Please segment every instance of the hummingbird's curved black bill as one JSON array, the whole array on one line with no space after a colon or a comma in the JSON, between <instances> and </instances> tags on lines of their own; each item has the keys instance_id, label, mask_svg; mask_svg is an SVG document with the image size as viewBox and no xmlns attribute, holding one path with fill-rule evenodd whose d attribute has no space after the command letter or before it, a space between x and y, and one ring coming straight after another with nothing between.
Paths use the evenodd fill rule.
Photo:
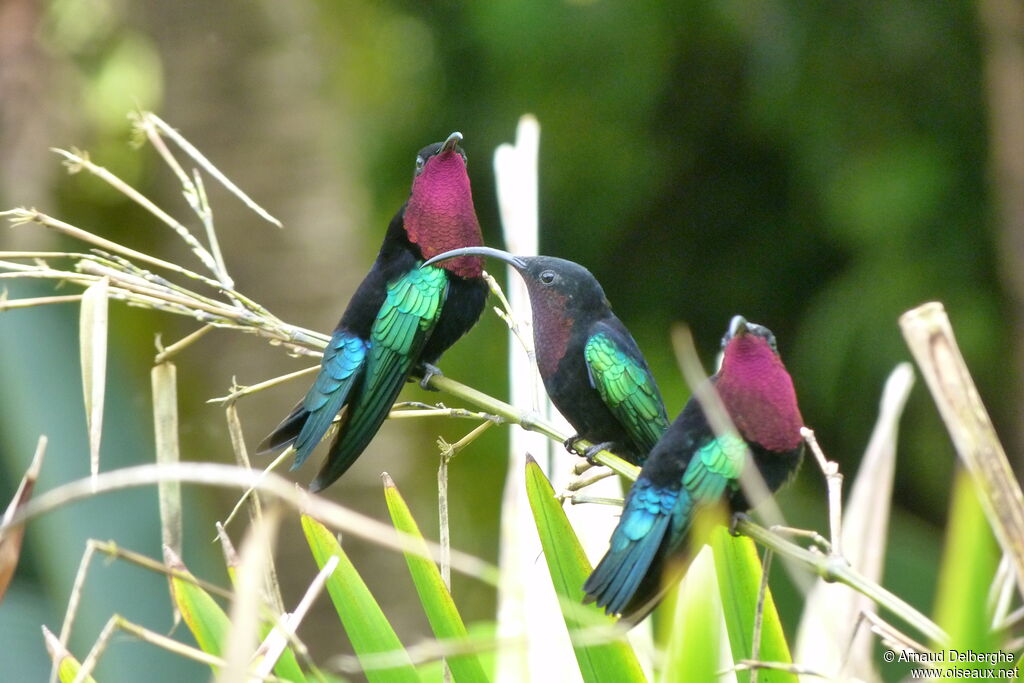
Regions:
<instances>
[{"instance_id":1,"label":"hummingbird's curved black bill","mask_svg":"<svg viewBox=\"0 0 1024 683\"><path fill-rule=\"evenodd\" d=\"M421 267L425 267L429 265L433 265L438 262L461 256L474 255L492 257L503 261L511 265L518 270L526 268L526 262L521 258L507 252L501 250L483 246L476 247L464 247L444 252L433 257L424 262Z\"/></svg>"},{"instance_id":2,"label":"hummingbird's curved black bill","mask_svg":"<svg viewBox=\"0 0 1024 683\"><path fill-rule=\"evenodd\" d=\"M456 131L450 134L442 144L440 152L445 152L454 151L463 139L463 135L460 132Z\"/></svg>"},{"instance_id":3,"label":"hummingbird's curved black bill","mask_svg":"<svg viewBox=\"0 0 1024 683\"><path fill-rule=\"evenodd\" d=\"M731 319L728 332L728 338L745 335L749 332L748 322L742 315L736 315Z\"/></svg>"}]
</instances>

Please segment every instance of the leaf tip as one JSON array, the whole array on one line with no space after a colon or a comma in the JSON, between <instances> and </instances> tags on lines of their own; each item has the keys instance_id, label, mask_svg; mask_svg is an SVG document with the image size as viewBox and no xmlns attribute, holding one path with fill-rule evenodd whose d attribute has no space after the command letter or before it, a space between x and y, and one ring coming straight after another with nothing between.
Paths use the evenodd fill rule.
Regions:
<instances>
[{"instance_id":1,"label":"leaf tip","mask_svg":"<svg viewBox=\"0 0 1024 683\"><path fill-rule=\"evenodd\" d=\"M171 569L182 571L187 571L187 568L178 554L169 546L165 544L162 547L163 551L164 563Z\"/></svg>"},{"instance_id":2,"label":"leaf tip","mask_svg":"<svg viewBox=\"0 0 1024 683\"><path fill-rule=\"evenodd\" d=\"M66 649L52 632L43 624L41 627L47 651L50 657L55 660L62 658L68 654Z\"/></svg>"},{"instance_id":3,"label":"leaf tip","mask_svg":"<svg viewBox=\"0 0 1024 683\"><path fill-rule=\"evenodd\" d=\"M218 539L221 545L227 568L237 568L239 564L238 557L236 550L222 523L218 521L216 527Z\"/></svg>"}]
</instances>

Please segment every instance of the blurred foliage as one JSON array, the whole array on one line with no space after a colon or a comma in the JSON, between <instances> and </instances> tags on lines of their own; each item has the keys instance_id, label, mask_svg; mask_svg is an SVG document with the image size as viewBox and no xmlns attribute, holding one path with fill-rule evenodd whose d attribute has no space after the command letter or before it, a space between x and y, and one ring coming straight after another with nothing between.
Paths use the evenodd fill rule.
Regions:
<instances>
[{"instance_id":1,"label":"blurred foliage","mask_svg":"<svg viewBox=\"0 0 1024 683\"><path fill-rule=\"evenodd\" d=\"M46 157L45 146L75 144L165 205L182 206L173 184L154 178L155 154L128 149L126 112L137 105L164 112L260 201L289 209L283 234L261 226L221 227L223 247L241 288L296 322L330 328L351 292L337 278L361 276L389 219L407 195L414 151L458 128L465 134L477 205L488 243L501 244L490 155L527 110L540 119L542 252L580 261L593 271L649 358L673 415L688 396L673 360L666 331L674 321L691 325L709 366L730 316L738 312L773 329L796 383L804 414L830 456L851 472L866 442L885 375L908 355L895 324L899 313L927 299L942 299L997 427L1006 439L1018 392L995 257L995 237L985 173L987 155L980 38L974 3L870 2L852 4L725 0L429 3L337 1L289 4L49 0L24 35L34 36L42 64L28 75L47 91L37 108L51 125L32 139L31 156ZM40 432L52 436L42 489L87 472L73 307L7 313L0 316L3 385L0 500L8 498ZM929 606L955 456L929 397L920 387L911 398L902 432L888 577L894 590L922 608ZM147 368L156 331L173 340L193 329L184 321L112 307L112 357L104 467L151 460ZM60 176L52 159L45 187L0 185L3 205L29 203L133 246L188 261L170 236L98 181ZM214 352L185 356L179 369L186 458L230 459L222 414L203 403L223 391L239 363L280 363L277 351L235 336ZM451 473L454 546L493 558L505 434L496 428L455 460ZM28 559L6 604L25 604L53 627L61 614L84 535L117 535L82 519L80 531L54 515L26 537ZM501 322L487 317L441 364L446 372L501 397L505 388ZM457 439L466 425L439 421L413 427L416 452L396 454L423 484L420 492L404 486L418 520L431 520L436 462L433 435ZM816 469L805 467L798 484L780 496L794 523L823 529L823 487ZM267 267L266 253L283 259L288 245L303 245L305 259L343 259L359 271ZM469 620L492 615L493 593L457 576ZM151 531L117 540L156 556L155 506L138 499L146 514L119 521L152 524ZM287 408L300 386L251 399L261 419ZM208 529L207 496L188 494L197 538ZM776 593L786 629L794 628L795 599L784 582ZM88 643L110 608L102 603L72 645ZM122 509L127 496L91 503L102 520ZM333 193L348 203L343 221L316 198ZM7 149L22 131L0 127L0 149ZM375 593L391 576L366 571ZM270 424L252 422L248 437L258 439ZM409 389L406 397L432 401L443 398ZM280 307L307 297L310 309ZM402 627L428 633L423 621ZM378 500L365 510L384 517ZM21 101L5 95L1 110Z\"/></svg>"}]
</instances>

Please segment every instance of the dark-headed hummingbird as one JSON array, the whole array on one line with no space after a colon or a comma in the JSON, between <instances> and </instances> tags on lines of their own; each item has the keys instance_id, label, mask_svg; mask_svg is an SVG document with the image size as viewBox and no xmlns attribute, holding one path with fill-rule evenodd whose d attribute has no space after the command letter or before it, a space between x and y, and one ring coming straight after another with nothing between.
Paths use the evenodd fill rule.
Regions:
<instances>
[{"instance_id":1,"label":"dark-headed hummingbird","mask_svg":"<svg viewBox=\"0 0 1024 683\"><path fill-rule=\"evenodd\" d=\"M273 451L291 445L296 449L293 469L301 465L325 435L337 415L341 413L340 425L321 470L309 488L318 492L339 478L356 460L379 429L409 374L423 374L424 387L440 355L472 327L482 314L488 288L482 277L482 258L473 255L450 260L438 266L421 267L424 260L454 248L481 245L482 237L474 206L460 133L454 132L442 143L431 144L418 153L410 196L391 221L375 263L353 295L324 352L321 369L307 395L260 445L260 451Z\"/></svg>"},{"instance_id":2,"label":"dark-headed hummingbird","mask_svg":"<svg viewBox=\"0 0 1024 683\"><path fill-rule=\"evenodd\" d=\"M562 413L578 434L566 441L567 448L581 438L593 443L584 454L591 458L597 451L608 448L635 464L640 464L668 426L668 419L658 387L646 362L631 334L613 312L601 286L587 269L571 261L545 256L521 257L487 247L470 247L450 251L428 259L427 265L470 255L494 257L512 265L525 280L531 301L534 343L537 365L546 390L556 408Z\"/></svg>"},{"instance_id":3,"label":"dark-headed hummingbird","mask_svg":"<svg viewBox=\"0 0 1024 683\"><path fill-rule=\"evenodd\" d=\"M769 490L774 492L793 474L803 457L802 420L791 378L778 355L775 337L768 329L735 316L722 343L724 352L721 367L710 379L739 434L715 435L697 399L691 398L651 452L626 499L618 526L612 533L609 550L584 584L585 598L635 624L654 608L673 578L666 568L685 566L688 549L687 541L695 515L703 507L723 502L735 513L751 507L740 487L740 477L748 464L747 451Z\"/></svg>"}]
</instances>

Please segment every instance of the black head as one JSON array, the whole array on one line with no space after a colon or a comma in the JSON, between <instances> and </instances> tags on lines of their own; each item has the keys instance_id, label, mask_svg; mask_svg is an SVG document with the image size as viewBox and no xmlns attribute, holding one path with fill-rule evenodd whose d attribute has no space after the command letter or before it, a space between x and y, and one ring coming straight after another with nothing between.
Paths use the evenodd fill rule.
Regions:
<instances>
[{"instance_id":1,"label":"black head","mask_svg":"<svg viewBox=\"0 0 1024 683\"><path fill-rule=\"evenodd\" d=\"M417 154L414 178L420 175L426 167L429 160L438 155L447 152L454 152L461 156L464 164L468 163L467 156L459 144L463 139L463 135L457 131L450 134L447 139L442 142L433 143L421 149Z\"/></svg>"},{"instance_id":2,"label":"black head","mask_svg":"<svg viewBox=\"0 0 1024 683\"><path fill-rule=\"evenodd\" d=\"M721 343L721 347L723 351L729 346L729 342L736 338L750 335L764 340L775 354L778 355L776 339L773 333L767 328L761 325L748 322L743 316L737 315L731 319L729 328L723 337Z\"/></svg>"},{"instance_id":3,"label":"black head","mask_svg":"<svg viewBox=\"0 0 1024 683\"><path fill-rule=\"evenodd\" d=\"M518 271L525 281L535 308L540 301L551 302L558 301L561 309L579 312L601 312L610 310L610 305L599 282L586 268L574 262L550 256L516 256L507 252L487 247L469 247L445 252L425 261L424 266L451 258L470 254L497 258L511 265Z\"/></svg>"}]
</instances>

